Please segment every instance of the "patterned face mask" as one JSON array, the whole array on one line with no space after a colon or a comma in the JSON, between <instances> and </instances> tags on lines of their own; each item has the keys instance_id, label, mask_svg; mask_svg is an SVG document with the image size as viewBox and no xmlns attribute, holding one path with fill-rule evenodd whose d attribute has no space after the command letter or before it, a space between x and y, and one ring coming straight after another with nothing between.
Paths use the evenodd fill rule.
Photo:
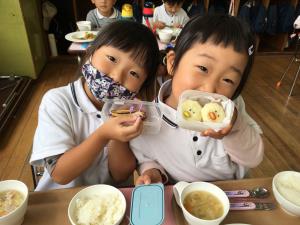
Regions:
<instances>
[{"instance_id":1,"label":"patterned face mask","mask_svg":"<svg viewBox=\"0 0 300 225\"><path fill-rule=\"evenodd\" d=\"M99 71L91 64L89 59L89 61L84 64L82 68L82 72L84 77L85 77L87 83L90 90L96 99L101 102L104 98L108 98L109 99L113 98L126 99L133 99L136 95L136 93L134 92L129 91L128 89L116 82L111 78L105 74Z\"/></svg>"}]
</instances>

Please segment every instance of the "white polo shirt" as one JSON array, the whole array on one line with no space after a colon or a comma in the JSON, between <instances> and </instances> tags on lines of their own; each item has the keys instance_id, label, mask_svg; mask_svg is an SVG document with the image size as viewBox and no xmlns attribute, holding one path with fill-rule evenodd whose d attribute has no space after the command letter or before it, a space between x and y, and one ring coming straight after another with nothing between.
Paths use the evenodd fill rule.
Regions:
<instances>
[{"instance_id":1,"label":"white polo shirt","mask_svg":"<svg viewBox=\"0 0 300 225\"><path fill-rule=\"evenodd\" d=\"M190 182L199 181L209 181L231 179L244 177L248 167L253 167L257 165L262 161L263 155L263 146L261 138L259 134L260 130L257 124L246 114L242 98L238 97L235 102L239 113L237 120L230 134L225 137L221 140L208 137L202 137L199 132L183 129L177 126L176 121L176 110L170 107L163 102L164 97L168 96L171 91L171 80L164 82L159 92L158 101L163 117L162 125L159 134L154 135L144 134L130 141L130 147L134 153L140 165L140 172L143 173L146 169L155 168L164 169L168 176L171 182L184 181Z\"/></svg>"},{"instance_id":2,"label":"white polo shirt","mask_svg":"<svg viewBox=\"0 0 300 225\"><path fill-rule=\"evenodd\" d=\"M33 150L30 161L31 165L39 165L44 166L44 158L59 155L78 145L84 140L100 126L104 123L99 112L91 102L84 91L81 78L76 81L66 86L49 90L43 97L39 110L38 125L35 134L33 144ZM105 148L98 156L90 167L80 176L66 185L60 185L54 182L47 171L45 170L44 174L37 186L36 190L43 190L63 188L85 185L89 185L101 183L112 183L112 179L109 174L107 163L107 149Z\"/></svg>"},{"instance_id":3,"label":"white polo shirt","mask_svg":"<svg viewBox=\"0 0 300 225\"><path fill-rule=\"evenodd\" d=\"M161 4L163 5L157 7L154 9L153 20L154 22L159 21L163 22L168 26L172 26L175 24L179 24L182 26L183 26L188 22L189 18L187 14L182 8L177 12L174 15L168 14L165 8L164 4Z\"/></svg>"}]
</instances>

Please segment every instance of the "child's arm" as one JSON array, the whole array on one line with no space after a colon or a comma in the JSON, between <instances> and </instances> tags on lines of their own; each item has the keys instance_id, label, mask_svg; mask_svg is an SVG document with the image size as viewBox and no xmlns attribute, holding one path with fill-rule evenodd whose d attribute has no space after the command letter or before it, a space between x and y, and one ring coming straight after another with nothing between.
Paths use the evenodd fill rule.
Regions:
<instances>
[{"instance_id":1,"label":"child's arm","mask_svg":"<svg viewBox=\"0 0 300 225\"><path fill-rule=\"evenodd\" d=\"M109 140L113 139L121 141L126 142L135 137L139 135L142 131L142 123L141 118L132 117L128 116L129 117L119 117L111 118L101 126L94 132L85 140L77 146L67 151L62 155L59 158L52 172L51 176L54 181L60 184L66 184L73 180L86 170L94 161L97 156L103 149L105 147ZM135 122L130 126L124 126L124 122Z\"/></svg>"},{"instance_id":2,"label":"child's arm","mask_svg":"<svg viewBox=\"0 0 300 225\"><path fill-rule=\"evenodd\" d=\"M227 136L223 138L223 142L225 150L230 156L232 161L236 162L236 163L244 166L250 168L256 167L263 159L264 151L264 145L261 137L259 132L250 124L242 113L239 113L235 124L231 131Z\"/></svg>"},{"instance_id":3,"label":"child's arm","mask_svg":"<svg viewBox=\"0 0 300 225\"><path fill-rule=\"evenodd\" d=\"M154 27L160 29L166 28L164 27L166 26L164 22L160 21L155 21L154 23Z\"/></svg>"},{"instance_id":4,"label":"child's arm","mask_svg":"<svg viewBox=\"0 0 300 225\"><path fill-rule=\"evenodd\" d=\"M151 152L147 152L147 156L143 153L142 148L143 150L143 142L140 142L136 143L133 141L130 142L130 147L136 158L139 164L138 169L138 173L142 175L137 178L136 182L136 185L143 184L155 183L160 182L166 183L168 181L168 177L163 167L156 161L154 156L151 156Z\"/></svg>"},{"instance_id":5,"label":"child's arm","mask_svg":"<svg viewBox=\"0 0 300 225\"><path fill-rule=\"evenodd\" d=\"M153 27L160 29L163 29L165 27L165 23L164 22L159 20L159 10L157 6L154 10L153 19L154 23L153 21Z\"/></svg>"},{"instance_id":6,"label":"child's arm","mask_svg":"<svg viewBox=\"0 0 300 225\"><path fill-rule=\"evenodd\" d=\"M131 175L132 175L136 167L136 159L134 155L130 149L128 144L127 142L111 141L110 142L108 146L108 165L111 175L116 182L121 182L126 180Z\"/></svg>"},{"instance_id":7,"label":"child's arm","mask_svg":"<svg viewBox=\"0 0 300 225\"><path fill-rule=\"evenodd\" d=\"M210 129L206 131L201 135L205 136L209 136L218 139L222 139L226 152L228 153L233 161L241 165L251 168L256 166L262 161L264 152L264 147L262 139L260 135L262 132L261 130L254 120L249 116L245 110L245 104L242 97L238 97L235 101L236 101L236 107L233 118L232 123L227 127L217 132Z\"/></svg>"}]
</instances>

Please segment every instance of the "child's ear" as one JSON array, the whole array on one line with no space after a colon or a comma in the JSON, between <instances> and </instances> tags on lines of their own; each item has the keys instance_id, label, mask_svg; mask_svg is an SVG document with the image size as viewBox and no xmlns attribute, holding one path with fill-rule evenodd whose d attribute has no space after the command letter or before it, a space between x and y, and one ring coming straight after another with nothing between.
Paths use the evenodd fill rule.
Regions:
<instances>
[{"instance_id":1,"label":"child's ear","mask_svg":"<svg viewBox=\"0 0 300 225\"><path fill-rule=\"evenodd\" d=\"M167 71L169 75L173 76L173 66L175 57L175 53L174 50L170 50L167 54L166 57Z\"/></svg>"}]
</instances>

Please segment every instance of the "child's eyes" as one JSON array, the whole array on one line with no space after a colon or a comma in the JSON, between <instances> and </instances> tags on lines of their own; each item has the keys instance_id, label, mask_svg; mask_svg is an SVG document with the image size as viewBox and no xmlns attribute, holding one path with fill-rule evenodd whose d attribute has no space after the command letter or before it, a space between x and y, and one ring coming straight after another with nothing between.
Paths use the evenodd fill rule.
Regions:
<instances>
[{"instance_id":1,"label":"child's eyes","mask_svg":"<svg viewBox=\"0 0 300 225\"><path fill-rule=\"evenodd\" d=\"M199 69L203 72L207 73L208 71L208 69L206 67L202 66L198 66Z\"/></svg>"},{"instance_id":2,"label":"child's eyes","mask_svg":"<svg viewBox=\"0 0 300 225\"><path fill-rule=\"evenodd\" d=\"M134 71L130 71L130 74L135 77L138 78L140 78L139 74Z\"/></svg>"},{"instance_id":3,"label":"child's eyes","mask_svg":"<svg viewBox=\"0 0 300 225\"><path fill-rule=\"evenodd\" d=\"M117 61L115 57L109 55L105 56L111 61L115 63Z\"/></svg>"},{"instance_id":4,"label":"child's eyes","mask_svg":"<svg viewBox=\"0 0 300 225\"><path fill-rule=\"evenodd\" d=\"M223 79L226 83L230 84L234 84L235 83L231 80L226 78L224 79Z\"/></svg>"}]
</instances>

